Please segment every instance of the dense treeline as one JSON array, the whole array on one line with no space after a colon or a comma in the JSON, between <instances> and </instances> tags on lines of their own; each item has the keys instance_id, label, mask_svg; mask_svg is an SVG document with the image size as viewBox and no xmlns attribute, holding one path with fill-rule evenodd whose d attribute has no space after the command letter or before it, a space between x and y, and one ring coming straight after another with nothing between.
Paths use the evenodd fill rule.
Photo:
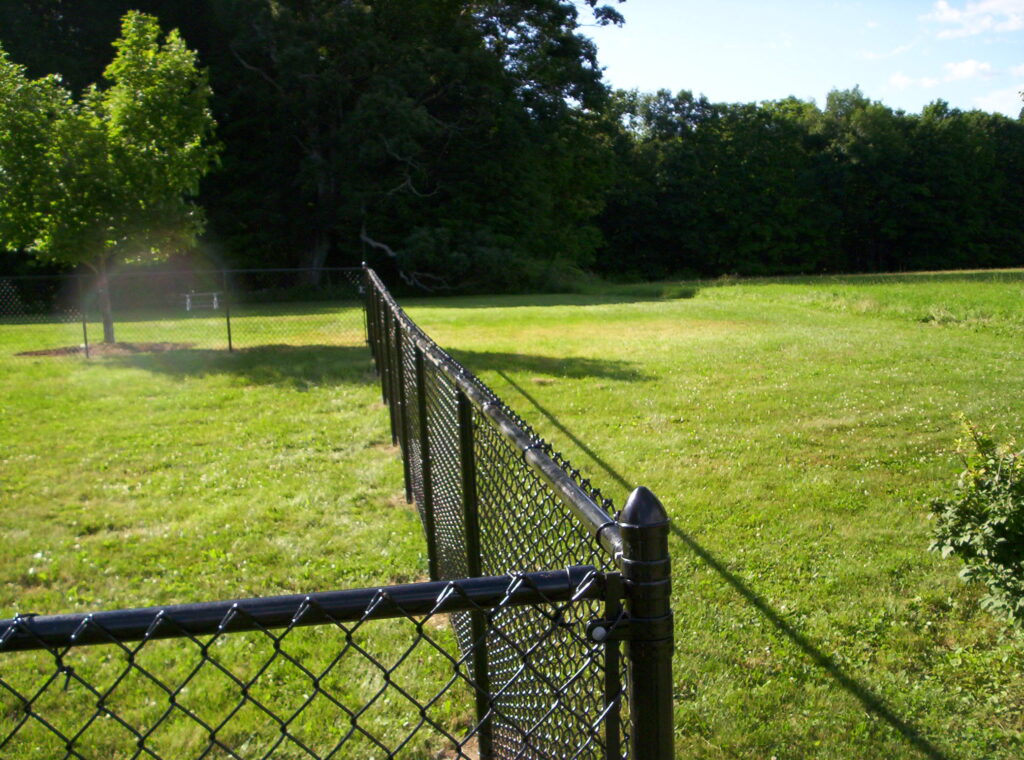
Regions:
<instances>
[{"instance_id":1,"label":"dense treeline","mask_svg":"<svg viewBox=\"0 0 1024 760\"><path fill-rule=\"evenodd\" d=\"M1024 121L976 111L962 112L939 100L912 116L867 99L857 88L830 93L824 109L796 99L756 104L715 104L687 93L618 93L611 108L626 132L617 150L620 169L602 218L607 248L600 261L605 271L656 276L688 272L703 275L886 271L1024 265Z\"/></svg>"},{"instance_id":2,"label":"dense treeline","mask_svg":"<svg viewBox=\"0 0 1024 760\"><path fill-rule=\"evenodd\" d=\"M221 150L220 167L204 181L200 199L208 219L204 251L215 260L235 266L343 266L367 260L386 267L396 261L405 278L429 286L507 289L560 286L580 268L623 277L886 270L1024 264L1024 122L979 112L961 113L938 101L916 116L894 111L854 90L833 92L823 109L795 99L757 104L715 104L689 94L610 92L602 80L594 46L580 31L581 9L601 23L619 20L614 9L566 0L203 0L185 4L172 0L26 0L0 5L0 44L35 77L58 71L75 92L100 79L122 14L130 8L156 14L165 28L177 27L209 71Z\"/></svg>"}]
</instances>

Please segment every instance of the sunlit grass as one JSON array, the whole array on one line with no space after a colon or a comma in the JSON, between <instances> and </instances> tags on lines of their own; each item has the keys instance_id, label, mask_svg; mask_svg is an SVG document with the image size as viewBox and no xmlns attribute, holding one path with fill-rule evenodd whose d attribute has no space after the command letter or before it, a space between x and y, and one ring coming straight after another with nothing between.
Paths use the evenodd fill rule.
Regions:
<instances>
[{"instance_id":1,"label":"sunlit grass","mask_svg":"<svg viewBox=\"0 0 1024 760\"><path fill-rule=\"evenodd\" d=\"M928 553L927 501L950 490L959 464L953 452L960 412L1003 437L1024 438L1024 274L1006 273L617 285L586 294L412 301L408 312L621 503L631 486L644 483L662 498L673 518L676 723L679 756L713 758L1019 758L1024 728L1024 646L1018 637L977 609L978 593L956 580L957 564ZM181 352L82 361L12 357L5 347L39 342L0 327L0 496L2 613L78 610L386 583L416 578L426 570L425 552L415 517L401 500L401 473L365 351L354 346ZM443 713L456 722L466 717L454 703Z\"/></svg>"},{"instance_id":2,"label":"sunlit grass","mask_svg":"<svg viewBox=\"0 0 1024 760\"><path fill-rule=\"evenodd\" d=\"M491 299L485 311L423 303L409 312L460 357L621 503L630 486L646 484L663 499L679 532L672 537L677 635L675 660L678 751L680 757L1019 757L1024 729L1024 649L1021 639L977 609L977 592L956 580L957 564L928 553L927 501L950 490L960 466L954 453L958 414L995 429L998 436L1024 438L1024 272L960 276L950 275L626 286L586 295Z\"/></svg>"},{"instance_id":3,"label":"sunlit grass","mask_svg":"<svg viewBox=\"0 0 1024 760\"><path fill-rule=\"evenodd\" d=\"M279 346L235 351L199 349L98 358L13 356L13 349L30 350L68 339L57 325L0 327L0 535L0 615L86 611L385 585L423 579L428 564L418 518L402 497L401 473L368 352L355 333L330 336L341 345ZM351 639L328 627L289 633L280 650L323 678L318 686L355 711L371 702L359 725L398 745L417 723L417 710L391 691L372 701L384 682L384 667L393 667L418 634L412 622L364 623ZM124 652L111 647L74 650L62 660L77 676L49 688L34 706L70 737L96 712L96 697L80 685L79 677L102 691L128 673L105 704L138 726L160 725L146 746L166 757L197 757L210 735L179 711L158 722L168 705L166 693L128 665ZM176 701L214 726L240 704L241 692L212 661L190 675L201 659L194 643L168 641L147 645L134 661L180 692ZM314 681L278 656L247 694L285 721L314 693ZM351 729L350 715L318 696L287 727L323 756ZM426 704L452 676L451 662L423 642L390 678ZM217 736L247 756L260 756L283 739L280 726L249 701ZM251 678L276 655L272 640L258 633L220 637L210 656L241 680ZM92 723L75 747L89 757L133 757L136 739L113 720ZM49 654L28 653L0 656L0 676L25 694L33 694L55 668ZM41 760L63 754L51 732L32 720L0 754ZM470 691L457 686L430 708L429 716L457 736L466 731ZM20 719L20 705L7 690L0 690L0 736ZM290 342L289 321L298 325L297 343L304 343L311 325L300 313L277 323L274 342ZM133 326L145 340L176 341L150 322L125 323L122 340L131 340ZM422 730L406 751L431 756L446 744L435 734ZM449 651L455 651L453 636L445 621L431 622L430 636ZM379 656L381 668L353 650L335 666L330 662L349 642ZM375 750L357 734L344 749L369 758ZM309 757L288 740L274 750L273 757Z\"/></svg>"}]
</instances>

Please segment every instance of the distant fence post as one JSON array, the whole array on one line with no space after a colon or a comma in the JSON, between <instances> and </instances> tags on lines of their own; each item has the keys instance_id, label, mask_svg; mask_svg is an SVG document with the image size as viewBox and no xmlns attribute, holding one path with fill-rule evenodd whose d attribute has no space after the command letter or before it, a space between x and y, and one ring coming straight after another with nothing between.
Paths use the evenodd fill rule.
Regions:
<instances>
[{"instance_id":1,"label":"distant fence post","mask_svg":"<svg viewBox=\"0 0 1024 760\"><path fill-rule=\"evenodd\" d=\"M382 369L382 381L384 400L388 407L391 430L392 445L397 443L397 428L395 414L394 392L393 357L393 341L392 336L393 318L389 310L382 310L382 327L383 339L382 343L383 353L381 365Z\"/></svg>"},{"instance_id":2,"label":"distant fence post","mask_svg":"<svg viewBox=\"0 0 1024 760\"><path fill-rule=\"evenodd\" d=\"M90 358L87 323L87 309L85 297L82 285L82 275L75 275L78 305L80 310L83 336L83 342L84 354L87 359Z\"/></svg>"},{"instance_id":3,"label":"distant fence post","mask_svg":"<svg viewBox=\"0 0 1024 760\"><path fill-rule=\"evenodd\" d=\"M418 413L418 434L420 454L420 476L423 519L427 543L429 576L431 580L439 580L437 542L434 511L433 480L430 445L425 358L422 350L418 344L413 343L415 363L415 373Z\"/></svg>"},{"instance_id":4,"label":"distant fence post","mask_svg":"<svg viewBox=\"0 0 1024 760\"><path fill-rule=\"evenodd\" d=\"M403 471L406 503L412 503L411 452L409 444L410 432L409 417L407 403L407 390L404 355L407 339L404 333L402 323L395 314L395 324L396 336L395 345L396 371L398 382L398 396L397 403L399 414L398 420L399 426L399 439L403 463Z\"/></svg>"},{"instance_id":5,"label":"distant fence post","mask_svg":"<svg viewBox=\"0 0 1024 760\"><path fill-rule=\"evenodd\" d=\"M227 271L222 269L222 280L224 295L223 301L225 310L226 326L229 353L233 351L232 333L230 311L230 299L229 295Z\"/></svg>"},{"instance_id":6,"label":"distant fence post","mask_svg":"<svg viewBox=\"0 0 1024 760\"><path fill-rule=\"evenodd\" d=\"M463 517L467 571L469 578L482 576L474 437L471 402L462 389L456 388L461 476ZM476 691L477 734L480 760L490 760L493 756L493 744L490 711L491 692L489 674L487 631L488 627L485 613L478 609L470 613L472 646L473 678Z\"/></svg>"},{"instance_id":7,"label":"distant fence post","mask_svg":"<svg viewBox=\"0 0 1024 760\"><path fill-rule=\"evenodd\" d=\"M372 329L371 321L372 319L372 302L371 298L372 288L368 270L365 260L361 265L361 276L359 282L360 293L363 297L364 325L365 330L366 342L375 360L376 357L371 333Z\"/></svg>"},{"instance_id":8,"label":"distant fence post","mask_svg":"<svg viewBox=\"0 0 1024 760\"><path fill-rule=\"evenodd\" d=\"M630 632L627 641L627 656L630 670L629 685L629 706L631 714L631 757L646 760L670 760L674 757L672 683L673 620L670 604L671 579L668 546L669 519L663 505L648 489L639 486L630 496L618 519L623 542L622 565Z\"/></svg>"}]
</instances>

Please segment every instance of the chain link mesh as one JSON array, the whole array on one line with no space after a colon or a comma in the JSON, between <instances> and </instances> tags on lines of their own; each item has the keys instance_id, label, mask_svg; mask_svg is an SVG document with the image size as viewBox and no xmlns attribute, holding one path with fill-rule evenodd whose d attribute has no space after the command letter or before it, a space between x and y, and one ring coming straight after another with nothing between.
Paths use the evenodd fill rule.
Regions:
<instances>
[{"instance_id":1,"label":"chain link mesh","mask_svg":"<svg viewBox=\"0 0 1024 760\"><path fill-rule=\"evenodd\" d=\"M529 447L544 451L606 514L613 505L482 382L428 337L404 312L371 272L367 286L375 291L369 302L370 337L382 376L396 437L402 446L408 487L426 528L429 514L434 529L426 529L440 578L460 578L472 573L471 538L467 533L464 467L472 467L479 549L478 566L481 575L521 572L583 564L614 573L616 563L556 492L528 465L522 449L506 437L476 403L471 410L472 463L463 462L468 454L460 449L459 398L466 386L513 421L530 442ZM494 757L610 757L611 750L625 757L629 727L618 711L624 703L625 670L616 674L614 693L608 693L604 668L591 668L593 644L584 637L546 632L548 609L532 608L511 612L502 636L488 640L488 667L495 704L518 725L525 723L538 727L526 755L519 755L523 739L499 719L494 726ZM470 615L452 616L457 638L464 651L474 639ZM520 675L519 653L527 649L536 652L539 665L527 676ZM562 683L556 711L540 697L545 683ZM594 620L607 612L597 600L581 603L579 613ZM426 413L426 447L421 440L420 403ZM422 381L416 377L417 353L424 366ZM608 742L608 729L618 737ZM620 750L611 749L621 739Z\"/></svg>"},{"instance_id":2,"label":"chain link mesh","mask_svg":"<svg viewBox=\"0 0 1024 760\"><path fill-rule=\"evenodd\" d=\"M527 607L513 597L522 590L535 591L530 576L512 576L499 602L487 604L464 582L448 582L427 613L409 613L408 586L379 589L362 611L346 616L308 597L295 605L291 624L277 631L263 625L257 599L227 606L214 634L195 635L185 612L155 611L142 641L125 641L91 616L83 616L74 634L56 646L35 634L31 618L16 618L0 628L0 654L16 637L35 651L4 653L0 675L0 756L23 759L85 758L435 758L476 760L482 725L493 724L503 758L598 757L600 713L582 710L576 696L578 672L603 669L603 646L586 642L584 627L588 619L578 597L601 592L602 576L593 571L581 576L568 599L549 599L537 591ZM471 716L472 697L483 689L469 665L484 641L489 649L499 642L515 663L489 691L528 694L534 709L509 712L495 699L484 716ZM485 621L486 636L462 648L455 644L444 611L458 605ZM563 665L559 679L551 679L551 648L540 643L571 640L585 644L585 658ZM523 609L532 611L537 639L530 647L517 647L508 634ZM550 754L551 733L564 724L576 726L581 744L572 752ZM74 639L95 638L107 643L96 646L76 646Z\"/></svg>"},{"instance_id":3,"label":"chain link mesh","mask_svg":"<svg viewBox=\"0 0 1024 760\"><path fill-rule=\"evenodd\" d=\"M44 347L59 348L61 352L55 355L75 355L84 352L84 343L79 278L58 278L37 276L17 277L0 277L0 331L3 335L4 350L13 353L29 352Z\"/></svg>"},{"instance_id":4,"label":"chain link mesh","mask_svg":"<svg viewBox=\"0 0 1024 760\"><path fill-rule=\"evenodd\" d=\"M362 346L364 333L361 274L359 269L320 269L315 287L309 270L267 270L111 271L105 279L75 275L46 277L0 277L0 336L5 350L24 356L100 356L183 349L209 350L242 349L266 346Z\"/></svg>"},{"instance_id":5,"label":"chain link mesh","mask_svg":"<svg viewBox=\"0 0 1024 760\"><path fill-rule=\"evenodd\" d=\"M27 617L0 625L0 756L26 758L299 758L581 758L627 757L630 742L625 668L615 641L595 642L587 634L587 623L621 616L621 591L592 594L592 583L615 572L615 562L558 493L527 463L524 449L510 440L483 409L498 408L530 442L525 448L541 450L608 516L613 504L478 379L434 343L402 311L372 273L367 273L364 291L370 347L379 369L395 437L402 447L408 488L423 521L435 576L450 583L430 614L409 614L383 590L355 621L334 619L307 600L296 607L290 626L280 631L260 623L255 613L236 603L224 616L216 634L200 637L171 615L155 614L144 639L136 645L100 629L107 646L85 647L71 639L58 645L38 640L35 652L4 652L9 642L33 630ZM463 595L468 576L522 574L545 569L589 565L591 593L578 593L572 601L537 599L529 604L466 604L450 614L442 599ZM138 325L170 332L174 322L155 318L137 293ZM196 310L222 308L207 289L188 292L207 301ZM355 297L360 285L353 274L339 275ZM336 345L342 333L337 308L332 306ZM265 329L253 341L281 342ZM309 616L329 619L310 629ZM100 625L86 618L80 633ZM303 334L316 343L319 326ZM353 301L354 325L364 321ZM128 301L118 301L119 314L132 307ZM198 327L207 316L184 322ZM468 408L467 387L477 402ZM180 283L161 291L180 292Z\"/></svg>"}]
</instances>

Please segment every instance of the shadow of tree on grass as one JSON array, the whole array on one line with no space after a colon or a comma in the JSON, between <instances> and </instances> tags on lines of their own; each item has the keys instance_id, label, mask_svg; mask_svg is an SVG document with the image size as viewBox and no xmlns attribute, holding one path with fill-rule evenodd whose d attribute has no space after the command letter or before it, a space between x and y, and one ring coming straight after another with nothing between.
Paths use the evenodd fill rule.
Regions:
<instances>
[{"instance_id":1,"label":"shadow of tree on grass","mask_svg":"<svg viewBox=\"0 0 1024 760\"><path fill-rule=\"evenodd\" d=\"M272 385L306 389L319 386L364 385L378 382L366 346L288 345L266 345L232 352L221 349L188 349L158 353L143 353L103 358L101 362L113 366L133 368L178 378L229 375L235 376L255 385Z\"/></svg>"},{"instance_id":2,"label":"shadow of tree on grass","mask_svg":"<svg viewBox=\"0 0 1024 760\"><path fill-rule=\"evenodd\" d=\"M293 345L267 345L230 352L222 349L185 349L155 353L144 352L104 357L96 361L112 366L134 368L178 378L222 375L234 375L256 385L280 385L302 389L327 386L376 384L378 380L366 346ZM511 367L524 371L567 378L596 377L619 380L638 380L644 377L627 362L578 358L561 359L554 357L497 352L462 351L453 353L472 373Z\"/></svg>"}]
</instances>

